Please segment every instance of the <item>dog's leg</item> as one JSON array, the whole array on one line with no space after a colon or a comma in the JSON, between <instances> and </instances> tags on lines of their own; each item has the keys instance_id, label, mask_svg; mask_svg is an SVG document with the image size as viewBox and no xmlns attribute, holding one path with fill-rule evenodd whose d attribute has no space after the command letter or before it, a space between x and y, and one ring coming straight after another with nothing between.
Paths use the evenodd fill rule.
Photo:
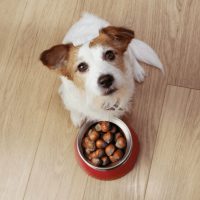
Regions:
<instances>
[{"instance_id":1,"label":"dog's leg","mask_svg":"<svg viewBox=\"0 0 200 200\"><path fill-rule=\"evenodd\" d=\"M81 114L75 111L71 111L71 112L70 116L73 123L75 127L81 127L84 122L85 122L86 118Z\"/></svg>"}]
</instances>

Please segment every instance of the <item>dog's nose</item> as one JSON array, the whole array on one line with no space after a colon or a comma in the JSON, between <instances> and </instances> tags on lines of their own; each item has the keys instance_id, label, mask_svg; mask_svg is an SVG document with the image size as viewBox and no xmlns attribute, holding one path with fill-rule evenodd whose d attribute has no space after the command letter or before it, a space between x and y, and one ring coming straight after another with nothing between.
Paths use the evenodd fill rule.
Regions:
<instances>
[{"instance_id":1,"label":"dog's nose","mask_svg":"<svg viewBox=\"0 0 200 200\"><path fill-rule=\"evenodd\" d=\"M114 78L112 75L108 74L104 75L103 75L99 77L98 82L99 85L104 88L108 88L113 84Z\"/></svg>"}]
</instances>

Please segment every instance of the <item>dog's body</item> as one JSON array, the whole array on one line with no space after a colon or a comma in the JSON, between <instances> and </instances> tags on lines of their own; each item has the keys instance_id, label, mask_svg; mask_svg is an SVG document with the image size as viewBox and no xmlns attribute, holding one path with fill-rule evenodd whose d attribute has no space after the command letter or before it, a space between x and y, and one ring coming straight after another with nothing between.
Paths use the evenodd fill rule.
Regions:
<instances>
[{"instance_id":1,"label":"dog's body","mask_svg":"<svg viewBox=\"0 0 200 200\"><path fill-rule=\"evenodd\" d=\"M154 51L146 44L141 41L134 39L134 32L125 28L109 26L109 23L95 16L86 13L70 30L65 37L62 45L55 46L48 50L44 51L41 55L41 59L42 63L52 69L56 69L62 75L61 78L62 84L59 89L59 92L65 106L71 113L71 118L74 125L79 127L86 120L103 119L108 119L112 117L121 117L129 110L134 92L134 79L139 82L143 81L145 76L145 72L137 60L153 65L163 70L161 62Z\"/></svg>"}]
</instances>

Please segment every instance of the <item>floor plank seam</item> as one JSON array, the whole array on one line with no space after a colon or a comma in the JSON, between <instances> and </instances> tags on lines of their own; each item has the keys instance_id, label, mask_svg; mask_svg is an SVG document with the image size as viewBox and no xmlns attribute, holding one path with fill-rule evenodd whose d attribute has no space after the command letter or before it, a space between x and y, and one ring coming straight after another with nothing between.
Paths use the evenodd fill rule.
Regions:
<instances>
[{"instance_id":1,"label":"floor plank seam","mask_svg":"<svg viewBox=\"0 0 200 200\"><path fill-rule=\"evenodd\" d=\"M89 176L87 175L85 187L84 192L82 196L81 200L84 200L86 189L88 182L88 180Z\"/></svg>"},{"instance_id":2,"label":"floor plank seam","mask_svg":"<svg viewBox=\"0 0 200 200\"><path fill-rule=\"evenodd\" d=\"M8 57L10 58L13 52L13 49L15 45L16 41L19 31L20 28L23 20L24 18L25 11L29 0L27 0L23 11L23 14L20 20L18 21L20 21L17 29L15 37L13 43L10 53ZM6 66L10 66L8 65L10 60L9 58L6 64Z\"/></svg>"},{"instance_id":3,"label":"floor plank seam","mask_svg":"<svg viewBox=\"0 0 200 200\"><path fill-rule=\"evenodd\" d=\"M167 87L170 85L166 84L165 89L165 93L163 99L161 112L159 117L159 121L157 129L156 133L157 132L156 136L155 143L152 156L150 165L149 170L149 172L147 178L145 189L144 195L144 199L143 200L147 199L146 198L146 192L148 185L150 174L153 161L154 155L155 150L157 142L158 133L160 126L161 121L161 117L163 113L163 106L165 101L167 89Z\"/></svg>"},{"instance_id":4,"label":"floor plank seam","mask_svg":"<svg viewBox=\"0 0 200 200\"><path fill-rule=\"evenodd\" d=\"M176 84L178 85L176 85L168 83L167 85L172 86L183 88L188 89L199 91L200 91L200 88L194 88L181 85Z\"/></svg>"},{"instance_id":5,"label":"floor plank seam","mask_svg":"<svg viewBox=\"0 0 200 200\"><path fill-rule=\"evenodd\" d=\"M26 194L28 186L32 172L34 165L36 157L40 144L40 143L43 133L45 125L45 124L47 117L50 106L50 105L52 98L54 89L54 87L55 89L57 78L54 82L52 90L50 99L49 101L47 110L46 115L44 119L44 121L40 137L39 138L37 148L36 148L32 164L28 178L24 193L23 198L23 200L25 199Z\"/></svg>"}]
</instances>

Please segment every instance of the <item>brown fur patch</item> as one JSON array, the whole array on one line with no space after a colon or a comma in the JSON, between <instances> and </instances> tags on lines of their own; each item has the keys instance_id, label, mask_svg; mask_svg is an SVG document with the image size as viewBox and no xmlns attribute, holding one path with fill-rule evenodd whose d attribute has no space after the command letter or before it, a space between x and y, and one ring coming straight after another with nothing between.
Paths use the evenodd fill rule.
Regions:
<instances>
[{"instance_id":1,"label":"brown fur patch","mask_svg":"<svg viewBox=\"0 0 200 200\"><path fill-rule=\"evenodd\" d=\"M80 47L75 47L71 49L69 55L69 59L67 65L66 71L68 74L68 78L69 76L76 86L80 89L84 89L84 84L85 80L83 74L80 74L80 73L76 71L76 69L77 65L76 67L75 65L77 61L77 57L78 51Z\"/></svg>"},{"instance_id":2,"label":"brown fur patch","mask_svg":"<svg viewBox=\"0 0 200 200\"><path fill-rule=\"evenodd\" d=\"M96 45L99 44L112 47L113 48L120 54L123 54L126 50L130 42L134 37L134 32L131 30L122 27L118 27L111 26L104 28L103 28L100 32L99 36L93 40L90 44L91 47Z\"/></svg>"},{"instance_id":3,"label":"brown fur patch","mask_svg":"<svg viewBox=\"0 0 200 200\"><path fill-rule=\"evenodd\" d=\"M92 41L90 43L90 47L97 45L103 45L101 46L111 47L114 51L116 55L116 57L114 61L111 61L115 66L119 68L120 68L123 72L125 64L124 66L123 54L127 49L128 45L130 42L134 37L134 32L131 30L122 27L118 27L111 26L104 28L100 31L99 36Z\"/></svg>"},{"instance_id":4,"label":"brown fur patch","mask_svg":"<svg viewBox=\"0 0 200 200\"><path fill-rule=\"evenodd\" d=\"M62 75L68 77L68 79L73 80L77 87L82 88L83 88L84 84L84 81L82 76L78 75L78 73L76 73L76 68L75 64L77 59L77 55L79 48L80 47L75 47L71 44L61 44L51 47L50 49L46 50L40 55L40 59L44 65L46 65L49 69L53 70L60 75Z\"/></svg>"}]
</instances>

